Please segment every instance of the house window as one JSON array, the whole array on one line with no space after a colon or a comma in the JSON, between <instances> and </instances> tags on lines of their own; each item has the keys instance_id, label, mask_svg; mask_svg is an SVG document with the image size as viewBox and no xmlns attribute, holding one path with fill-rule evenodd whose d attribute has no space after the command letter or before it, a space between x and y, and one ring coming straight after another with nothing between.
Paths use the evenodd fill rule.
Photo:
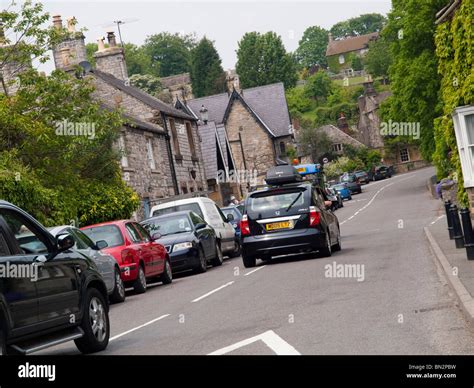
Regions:
<instances>
[{"instance_id":1,"label":"house window","mask_svg":"<svg viewBox=\"0 0 474 388\"><path fill-rule=\"evenodd\" d=\"M410 161L409 152L407 148L404 148L400 150L400 159L402 163L404 162L408 162Z\"/></svg>"},{"instance_id":2,"label":"house window","mask_svg":"<svg viewBox=\"0 0 474 388\"><path fill-rule=\"evenodd\" d=\"M118 140L119 151L121 155L121 165L124 169L125 168L129 166L127 157L126 152L125 140L124 135L120 135L119 139Z\"/></svg>"},{"instance_id":3,"label":"house window","mask_svg":"<svg viewBox=\"0 0 474 388\"><path fill-rule=\"evenodd\" d=\"M279 143L280 151L280 155L286 155L286 146L284 142L283 141Z\"/></svg>"},{"instance_id":4,"label":"house window","mask_svg":"<svg viewBox=\"0 0 474 388\"><path fill-rule=\"evenodd\" d=\"M333 144L333 151L336 152L342 152L343 147L341 143L335 143L337 144Z\"/></svg>"},{"instance_id":5,"label":"house window","mask_svg":"<svg viewBox=\"0 0 474 388\"><path fill-rule=\"evenodd\" d=\"M466 106L456 108L453 115L453 119L457 144L459 152L464 182L464 187L474 187L474 105Z\"/></svg>"},{"instance_id":6,"label":"house window","mask_svg":"<svg viewBox=\"0 0 474 388\"><path fill-rule=\"evenodd\" d=\"M339 64L344 64L345 62L345 58L343 54L342 54L340 55L339 56Z\"/></svg>"},{"instance_id":7,"label":"house window","mask_svg":"<svg viewBox=\"0 0 474 388\"><path fill-rule=\"evenodd\" d=\"M191 154L194 156L196 156L196 152L193 134L192 127L190 122L186 122L185 124L190 148Z\"/></svg>"},{"instance_id":8,"label":"house window","mask_svg":"<svg viewBox=\"0 0 474 388\"><path fill-rule=\"evenodd\" d=\"M152 170L156 170L156 166L154 157L153 152L153 148L152 139L147 139L147 144L146 142L147 150L147 158L149 165L149 166Z\"/></svg>"},{"instance_id":9,"label":"house window","mask_svg":"<svg viewBox=\"0 0 474 388\"><path fill-rule=\"evenodd\" d=\"M174 150L176 155L181 155L179 144L178 134L176 129L175 120L170 118L169 121L171 132Z\"/></svg>"}]
</instances>

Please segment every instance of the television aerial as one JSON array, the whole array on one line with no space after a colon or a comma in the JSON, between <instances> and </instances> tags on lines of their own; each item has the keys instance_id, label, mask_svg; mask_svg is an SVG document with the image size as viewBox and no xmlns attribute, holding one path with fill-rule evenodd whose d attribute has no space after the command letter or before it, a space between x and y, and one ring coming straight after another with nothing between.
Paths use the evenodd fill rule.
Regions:
<instances>
[{"instance_id":1,"label":"television aerial","mask_svg":"<svg viewBox=\"0 0 474 388\"><path fill-rule=\"evenodd\" d=\"M126 18L124 19L117 19L102 25L100 25L100 27L105 28L117 27L121 46L123 47L124 46L121 33L121 25L125 24L129 24L140 20L137 18Z\"/></svg>"}]
</instances>

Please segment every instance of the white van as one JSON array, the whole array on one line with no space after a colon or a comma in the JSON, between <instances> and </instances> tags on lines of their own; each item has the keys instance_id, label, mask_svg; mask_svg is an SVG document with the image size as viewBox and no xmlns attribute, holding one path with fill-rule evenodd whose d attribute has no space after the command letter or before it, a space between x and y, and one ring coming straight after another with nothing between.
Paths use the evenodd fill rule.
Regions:
<instances>
[{"instance_id":1,"label":"white van","mask_svg":"<svg viewBox=\"0 0 474 388\"><path fill-rule=\"evenodd\" d=\"M190 210L201 216L209 225L213 227L219 240L222 253L231 257L237 257L240 253L240 242L236 239L234 227L230 224L225 216L213 200L205 197L196 197L168 202L161 204L152 207L150 217L154 217L179 211L183 211Z\"/></svg>"}]
</instances>

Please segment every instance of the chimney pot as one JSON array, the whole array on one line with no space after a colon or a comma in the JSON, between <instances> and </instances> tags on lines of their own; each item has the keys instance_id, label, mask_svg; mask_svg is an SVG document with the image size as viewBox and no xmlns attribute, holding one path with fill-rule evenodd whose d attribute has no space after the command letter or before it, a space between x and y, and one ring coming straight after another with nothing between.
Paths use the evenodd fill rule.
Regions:
<instances>
[{"instance_id":1,"label":"chimney pot","mask_svg":"<svg viewBox=\"0 0 474 388\"><path fill-rule=\"evenodd\" d=\"M99 37L101 38L97 39L98 48L98 52L105 50L104 37Z\"/></svg>"},{"instance_id":2,"label":"chimney pot","mask_svg":"<svg viewBox=\"0 0 474 388\"><path fill-rule=\"evenodd\" d=\"M107 31L107 38L109 45L109 47L116 47L116 40L115 33L113 31L109 31L108 33Z\"/></svg>"},{"instance_id":3,"label":"chimney pot","mask_svg":"<svg viewBox=\"0 0 474 388\"><path fill-rule=\"evenodd\" d=\"M67 20L67 27L68 31L72 33L76 32L75 26L77 22L76 18L74 17L69 17Z\"/></svg>"},{"instance_id":4,"label":"chimney pot","mask_svg":"<svg viewBox=\"0 0 474 388\"><path fill-rule=\"evenodd\" d=\"M60 49L60 53L62 60L64 66L69 66L70 64L70 49L67 47L65 47Z\"/></svg>"},{"instance_id":5,"label":"chimney pot","mask_svg":"<svg viewBox=\"0 0 474 388\"><path fill-rule=\"evenodd\" d=\"M62 24L62 20L60 15L54 15L53 18L53 26L57 29L61 29L63 28Z\"/></svg>"}]
</instances>

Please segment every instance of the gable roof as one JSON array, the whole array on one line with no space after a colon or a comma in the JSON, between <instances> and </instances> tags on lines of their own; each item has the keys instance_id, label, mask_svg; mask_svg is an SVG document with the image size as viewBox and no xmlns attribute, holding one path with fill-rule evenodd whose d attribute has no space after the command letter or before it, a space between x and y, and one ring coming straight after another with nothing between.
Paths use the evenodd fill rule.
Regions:
<instances>
[{"instance_id":1,"label":"gable roof","mask_svg":"<svg viewBox=\"0 0 474 388\"><path fill-rule=\"evenodd\" d=\"M188 108L196 117L200 117L199 111L203 104L208 111L208 117L209 121L213 121L217 124L221 124L225 122L226 114L230 108L232 102L235 98L239 98L269 132L274 137L288 136L292 134L291 129L291 122L285 95L283 82L251 88L243 89L240 94L235 91L231 94L224 93L206 97L190 100L186 102Z\"/></svg>"},{"instance_id":2,"label":"gable roof","mask_svg":"<svg viewBox=\"0 0 474 388\"><path fill-rule=\"evenodd\" d=\"M356 147L366 147L363 143L351 136L346 133L337 127L331 124L327 125L324 125L318 128L326 133L329 138L333 141L338 141L346 144L350 144Z\"/></svg>"},{"instance_id":3,"label":"gable roof","mask_svg":"<svg viewBox=\"0 0 474 388\"><path fill-rule=\"evenodd\" d=\"M158 110L170 116L191 120L195 120L194 117L169 105L158 99L133 86L127 85L121 80L112 75L96 69L90 71L96 76L105 82L131 96L154 109Z\"/></svg>"},{"instance_id":4,"label":"gable roof","mask_svg":"<svg viewBox=\"0 0 474 388\"><path fill-rule=\"evenodd\" d=\"M373 33L358 36L345 38L345 39L329 41L326 52L326 56L331 56L367 48L368 44L371 40L375 40L379 35L378 31Z\"/></svg>"}]
</instances>

